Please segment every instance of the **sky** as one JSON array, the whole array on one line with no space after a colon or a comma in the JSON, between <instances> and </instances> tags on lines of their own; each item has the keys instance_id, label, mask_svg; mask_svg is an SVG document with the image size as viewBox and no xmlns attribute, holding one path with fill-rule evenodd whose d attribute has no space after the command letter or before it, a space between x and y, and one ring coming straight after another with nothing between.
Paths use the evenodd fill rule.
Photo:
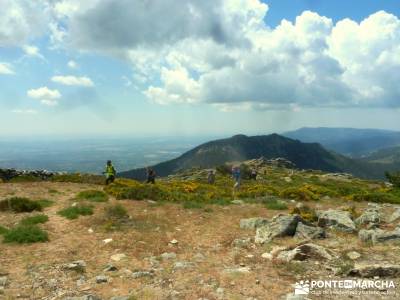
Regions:
<instances>
[{"instance_id":1,"label":"sky","mask_svg":"<svg viewBox=\"0 0 400 300\"><path fill-rule=\"evenodd\" d=\"M308 126L400 129L400 0L357 0L347 1L317 0L162 0L96 0L90 1L68 0L0 0L0 136L77 136L102 135L139 137L150 136L261 134L286 131Z\"/></svg>"}]
</instances>

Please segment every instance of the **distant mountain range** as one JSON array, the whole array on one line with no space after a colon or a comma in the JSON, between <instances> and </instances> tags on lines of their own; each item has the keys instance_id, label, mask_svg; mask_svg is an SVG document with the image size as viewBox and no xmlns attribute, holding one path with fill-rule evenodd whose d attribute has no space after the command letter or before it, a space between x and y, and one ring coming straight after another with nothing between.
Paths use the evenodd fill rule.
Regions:
<instances>
[{"instance_id":1,"label":"distant mountain range","mask_svg":"<svg viewBox=\"0 0 400 300\"><path fill-rule=\"evenodd\" d=\"M152 166L159 176L165 176L176 173L182 170L194 167L209 168L218 166L230 161L242 161L262 157L262 156L268 159L282 157L292 161L299 169L313 169L331 172L347 172L363 178L383 178L385 170L392 170L390 165L377 163L373 163L349 158L343 155L327 150L318 143L305 143L276 134L256 136L249 137L244 135L237 135L230 138L217 140L205 143L185 153L177 158ZM145 169L141 168L120 173L119 176L141 180L145 179Z\"/></svg>"},{"instance_id":2,"label":"distant mountain range","mask_svg":"<svg viewBox=\"0 0 400 300\"><path fill-rule=\"evenodd\" d=\"M328 128L324 127L312 128L305 127L294 131L283 133L284 136L304 142L312 142L319 143L327 149L355 158L365 157L378 150L395 146L400 146L400 132L387 130L373 129L336 128Z\"/></svg>"},{"instance_id":3,"label":"distant mountain range","mask_svg":"<svg viewBox=\"0 0 400 300\"><path fill-rule=\"evenodd\" d=\"M364 159L362 160L369 162L375 163L390 164L398 164L400 167L400 146L396 146L398 147L392 147L379 150L373 153Z\"/></svg>"}]
</instances>

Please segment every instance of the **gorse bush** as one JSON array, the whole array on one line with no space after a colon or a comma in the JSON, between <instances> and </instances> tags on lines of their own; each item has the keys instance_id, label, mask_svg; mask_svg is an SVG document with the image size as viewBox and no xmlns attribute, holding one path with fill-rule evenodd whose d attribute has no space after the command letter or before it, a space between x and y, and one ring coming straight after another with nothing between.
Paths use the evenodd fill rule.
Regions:
<instances>
[{"instance_id":1,"label":"gorse bush","mask_svg":"<svg viewBox=\"0 0 400 300\"><path fill-rule=\"evenodd\" d=\"M76 199L81 200L85 200L93 202L107 202L108 200L108 195L103 192L104 191L92 190L86 190L88 191L83 191L77 194Z\"/></svg>"},{"instance_id":2,"label":"gorse bush","mask_svg":"<svg viewBox=\"0 0 400 300\"><path fill-rule=\"evenodd\" d=\"M91 215L93 214L93 210L92 206L79 205L77 206L69 207L59 211L57 213L62 216L68 219L77 219L80 215L85 216Z\"/></svg>"},{"instance_id":3,"label":"gorse bush","mask_svg":"<svg viewBox=\"0 0 400 300\"><path fill-rule=\"evenodd\" d=\"M45 242L49 240L47 232L46 232L39 227L35 225L23 226L25 225L20 225L7 231L4 235L4 243L28 243Z\"/></svg>"},{"instance_id":4,"label":"gorse bush","mask_svg":"<svg viewBox=\"0 0 400 300\"><path fill-rule=\"evenodd\" d=\"M0 201L0 211L5 211L10 210L14 212L20 213L23 212L42 211L43 207L42 206L39 202L30 200L31 199L20 197L14 197Z\"/></svg>"},{"instance_id":5,"label":"gorse bush","mask_svg":"<svg viewBox=\"0 0 400 300\"><path fill-rule=\"evenodd\" d=\"M315 210L306 205L304 205L300 207L294 207L290 212L291 215L296 214L300 215L303 220L311 222L314 222L318 220L318 217Z\"/></svg>"},{"instance_id":6,"label":"gorse bush","mask_svg":"<svg viewBox=\"0 0 400 300\"><path fill-rule=\"evenodd\" d=\"M20 223L21 225L25 225L25 226L29 225L33 225L37 224L46 223L48 220L49 219L47 215L41 214L39 215L34 216L30 217L27 217L21 220Z\"/></svg>"}]
</instances>

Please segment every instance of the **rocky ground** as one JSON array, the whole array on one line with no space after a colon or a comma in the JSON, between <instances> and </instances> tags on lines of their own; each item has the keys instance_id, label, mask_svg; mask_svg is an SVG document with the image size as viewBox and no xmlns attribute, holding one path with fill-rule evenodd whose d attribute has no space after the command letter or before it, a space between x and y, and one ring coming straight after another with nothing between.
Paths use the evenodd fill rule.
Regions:
<instances>
[{"instance_id":1,"label":"rocky ground","mask_svg":"<svg viewBox=\"0 0 400 300\"><path fill-rule=\"evenodd\" d=\"M95 189L102 190L102 186L84 184L45 182L31 183L0 183L0 200L13 196L21 196L33 199L50 199L56 202L42 212L49 216L49 221L41 226L49 233L49 243L21 244L0 243L0 299L218 299L321 299L321 296L309 295L302 297L293 295L295 282L308 279L331 280L348 278L393 279L396 285L400 286L400 230L397 226L400 219L400 209L393 205L385 204L380 205L326 198L317 202L306 203L316 214L316 220L308 219L304 204L293 200L285 200L289 208L279 211L268 209L263 205L239 200L228 206L212 205L199 209L186 209L179 203L158 203L153 201L117 200L110 198L108 202L95 204L94 215L82 216L75 220L69 220L57 214L60 209L73 205L76 194L82 191ZM116 203L122 204L129 212L129 220L118 230L108 231L103 209ZM24 213L0 212L0 225L11 228L23 218L38 213ZM381 296L323 296L324 299L396 299L400 298L400 288L397 295ZM299 214L288 214L295 211Z\"/></svg>"}]
</instances>

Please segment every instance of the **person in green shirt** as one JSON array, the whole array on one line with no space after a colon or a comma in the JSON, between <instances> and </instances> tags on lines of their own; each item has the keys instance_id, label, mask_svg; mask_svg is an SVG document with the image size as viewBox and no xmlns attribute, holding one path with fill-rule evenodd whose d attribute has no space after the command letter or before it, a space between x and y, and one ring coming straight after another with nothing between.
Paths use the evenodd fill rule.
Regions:
<instances>
[{"instance_id":1,"label":"person in green shirt","mask_svg":"<svg viewBox=\"0 0 400 300\"><path fill-rule=\"evenodd\" d=\"M114 182L116 175L116 171L111 161L112 160L108 160L106 165L106 169L105 172L102 173L105 174L106 178L106 185L108 185L110 183Z\"/></svg>"}]
</instances>

